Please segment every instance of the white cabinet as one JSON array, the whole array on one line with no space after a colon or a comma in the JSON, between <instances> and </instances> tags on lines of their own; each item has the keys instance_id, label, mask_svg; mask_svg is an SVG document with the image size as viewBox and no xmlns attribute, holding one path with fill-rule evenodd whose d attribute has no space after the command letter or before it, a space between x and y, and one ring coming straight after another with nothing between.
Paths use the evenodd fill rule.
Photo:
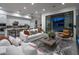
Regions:
<instances>
[{"instance_id":1,"label":"white cabinet","mask_svg":"<svg viewBox=\"0 0 79 59\"><path fill-rule=\"evenodd\" d=\"M7 23L7 19L6 15L2 14L0 14L0 23Z\"/></svg>"}]
</instances>

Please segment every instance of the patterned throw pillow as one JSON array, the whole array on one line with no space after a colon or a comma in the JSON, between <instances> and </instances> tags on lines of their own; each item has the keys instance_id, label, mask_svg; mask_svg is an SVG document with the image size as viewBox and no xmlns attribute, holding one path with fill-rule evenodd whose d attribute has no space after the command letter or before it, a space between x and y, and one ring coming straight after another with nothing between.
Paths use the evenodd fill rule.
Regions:
<instances>
[{"instance_id":1,"label":"patterned throw pillow","mask_svg":"<svg viewBox=\"0 0 79 59\"><path fill-rule=\"evenodd\" d=\"M30 35L29 31L24 31L25 36L26 35Z\"/></svg>"}]
</instances>

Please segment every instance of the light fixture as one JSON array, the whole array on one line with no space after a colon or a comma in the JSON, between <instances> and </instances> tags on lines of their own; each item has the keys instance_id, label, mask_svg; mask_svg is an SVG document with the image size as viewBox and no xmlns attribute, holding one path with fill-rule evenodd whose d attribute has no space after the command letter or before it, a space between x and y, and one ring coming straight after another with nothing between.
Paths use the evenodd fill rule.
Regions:
<instances>
[{"instance_id":1,"label":"light fixture","mask_svg":"<svg viewBox=\"0 0 79 59\"><path fill-rule=\"evenodd\" d=\"M11 15L16 16L20 17L21 15L20 16L20 11L17 11L15 12Z\"/></svg>"},{"instance_id":2,"label":"light fixture","mask_svg":"<svg viewBox=\"0 0 79 59\"><path fill-rule=\"evenodd\" d=\"M28 15L25 15L24 18L26 18L30 19L32 18Z\"/></svg>"},{"instance_id":3,"label":"light fixture","mask_svg":"<svg viewBox=\"0 0 79 59\"><path fill-rule=\"evenodd\" d=\"M0 10L0 14L7 14L7 12L3 10Z\"/></svg>"},{"instance_id":4,"label":"light fixture","mask_svg":"<svg viewBox=\"0 0 79 59\"><path fill-rule=\"evenodd\" d=\"M21 17L21 15L16 13L11 14L14 16Z\"/></svg>"},{"instance_id":5,"label":"light fixture","mask_svg":"<svg viewBox=\"0 0 79 59\"><path fill-rule=\"evenodd\" d=\"M61 3L63 5L66 3Z\"/></svg>"},{"instance_id":6,"label":"light fixture","mask_svg":"<svg viewBox=\"0 0 79 59\"><path fill-rule=\"evenodd\" d=\"M34 5L34 3L31 4Z\"/></svg>"},{"instance_id":7,"label":"light fixture","mask_svg":"<svg viewBox=\"0 0 79 59\"><path fill-rule=\"evenodd\" d=\"M30 16L30 14L26 14L29 16Z\"/></svg>"},{"instance_id":8,"label":"light fixture","mask_svg":"<svg viewBox=\"0 0 79 59\"><path fill-rule=\"evenodd\" d=\"M21 11L17 11L15 12L19 14L20 12Z\"/></svg>"},{"instance_id":9,"label":"light fixture","mask_svg":"<svg viewBox=\"0 0 79 59\"><path fill-rule=\"evenodd\" d=\"M44 12L46 9L43 9Z\"/></svg>"},{"instance_id":10,"label":"light fixture","mask_svg":"<svg viewBox=\"0 0 79 59\"><path fill-rule=\"evenodd\" d=\"M35 11L35 14L39 13L37 12L39 11Z\"/></svg>"},{"instance_id":11,"label":"light fixture","mask_svg":"<svg viewBox=\"0 0 79 59\"><path fill-rule=\"evenodd\" d=\"M1 7L0 5L0 9L4 9Z\"/></svg>"},{"instance_id":12,"label":"light fixture","mask_svg":"<svg viewBox=\"0 0 79 59\"><path fill-rule=\"evenodd\" d=\"M26 9L26 7L23 8Z\"/></svg>"}]
</instances>

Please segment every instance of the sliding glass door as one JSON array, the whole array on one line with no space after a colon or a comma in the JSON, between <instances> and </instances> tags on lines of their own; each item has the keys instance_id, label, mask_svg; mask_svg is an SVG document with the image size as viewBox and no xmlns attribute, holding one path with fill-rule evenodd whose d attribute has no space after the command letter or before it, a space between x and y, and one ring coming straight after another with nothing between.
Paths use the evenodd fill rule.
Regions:
<instances>
[{"instance_id":1,"label":"sliding glass door","mask_svg":"<svg viewBox=\"0 0 79 59\"><path fill-rule=\"evenodd\" d=\"M71 29L72 33L73 31L73 11L69 11L69 12L62 13L51 15L46 16L46 32L53 31L58 32L62 32L64 28L68 28Z\"/></svg>"}]
</instances>

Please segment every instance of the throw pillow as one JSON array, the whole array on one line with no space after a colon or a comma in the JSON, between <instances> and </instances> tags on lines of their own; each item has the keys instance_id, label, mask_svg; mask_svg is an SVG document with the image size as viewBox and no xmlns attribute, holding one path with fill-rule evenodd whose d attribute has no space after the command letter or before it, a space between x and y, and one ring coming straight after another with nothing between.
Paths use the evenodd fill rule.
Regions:
<instances>
[{"instance_id":1,"label":"throw pillow","mask_svg":"<svg viewBox=\"0 0 79 59\"><path fill-rule=\"evenodd\" d=\"M22 42L20 38L19 37L15 37L17 38L13 41L14 43L14 45L19 46L21 43Z\"/></svg>"},{"instance_id":2,"label":"throw pillow","mask_svg":"<svg viewBox=\"0 0 79 59\"><path fill-rule=\"evenodd\" d=\"M36 55L37 53L36 49L28 44L29 43L22 43L22 46L21 44L24 54L27 55Z\"/></svg>"},{"instance_id":3,"label":"throw pillow","mask_svg":"<svg viewBox=\"0 0 79 59\"><path fill-rule=\"evenodd\" d=\"M30 35L29 31L24 31L25 36L26 35Z\"/></svg>"},{"instance_id":4,"label":"throw pillow","mask_svg":"<svg viewBox=\"0 0 79 59\"><path fill-rule=\"evenodd\" d=\"M15 38L11 36L9 36L9 39L12 44L14 42L12 41L16 39Z\"/></svg>"},{"instance_id":5,"label":"throw pillow","mask_svg":"<svg viewBox=\"0 0 79 59\"><path fill-rule=\"evenodd\" d=\"M9 41L6 39L2 39L4 40L0 40L0 46L10 46L11 45Z\"/></svg>"},{"instance_id":6,"label":"throw pillow","mask_svg":"<svg viewBox=\"0 0 79 59\"><path fill-rule=\"evenodd\" d=\"M21 40L19 37L13 38L15 37L9 36L9 39L13 45L18 46L20 45L22 41Z\"/></svg>"}]
</instances>

